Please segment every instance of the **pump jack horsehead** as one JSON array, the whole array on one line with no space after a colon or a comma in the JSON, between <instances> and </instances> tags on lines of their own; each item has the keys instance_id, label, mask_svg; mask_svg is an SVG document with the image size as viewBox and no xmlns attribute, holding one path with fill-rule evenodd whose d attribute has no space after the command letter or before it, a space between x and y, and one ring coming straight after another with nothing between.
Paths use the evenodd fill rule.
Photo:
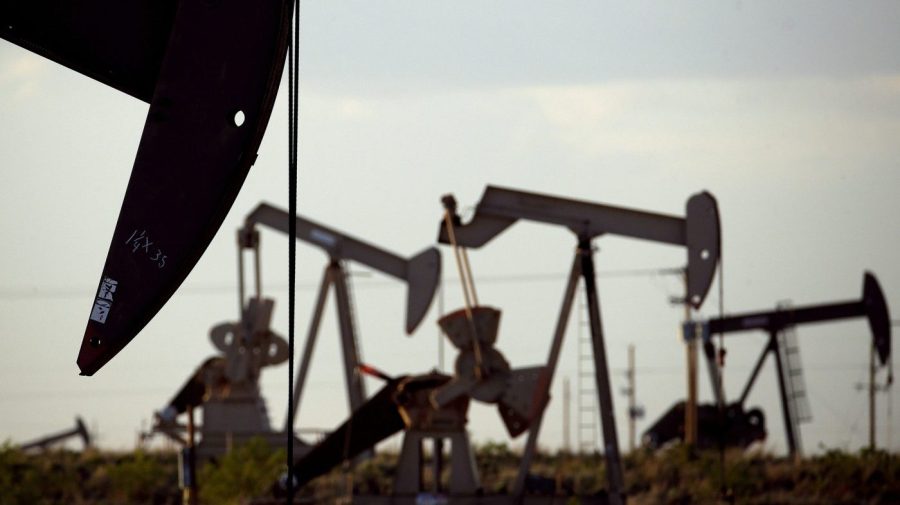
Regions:
<instances>
[{"instance_id":1,"label":"pump jack horsehead","mask_svg":"<svg viewBox=\"0 0 900 505\"><path fill-rule=\"evenodd\" d=\"M0 37L150 104L139 147L77 359L82 375L93 375L129 343L157 313L189 274L221 225L254 161L272 110L284 66L289 41L292 1L268 0L262 2L149 0L72 2L64 0L0 1Z\"/></svg>"}]
</instances>

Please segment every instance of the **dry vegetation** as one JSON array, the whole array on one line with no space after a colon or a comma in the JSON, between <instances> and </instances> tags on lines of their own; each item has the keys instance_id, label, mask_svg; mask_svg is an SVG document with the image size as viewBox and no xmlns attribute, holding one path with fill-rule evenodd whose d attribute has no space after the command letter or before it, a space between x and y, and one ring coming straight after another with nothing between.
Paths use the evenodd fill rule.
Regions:
<instances>
[{"instance_id":1,"label":"dry vegetation","mask_svg":"<svg viewBox=\"0 0 900 505\"><path fill-rule=\"evenodd\" d=\"M654 504L722 503L723 494L736 503L757 504L900 504L900 455L865 451L855 454L835 451L795 463L761 453L727 453L723 472L718 453L690 454L681 447L672 447L656 454L637 452L625 458L626 485L631 505ZM0 448L0 505L81 504L181 504L181 494L177 487L177 458L175 454L138 452L121 454L91 451L80 453L57 451L29 456L7 444ZM282 468L283 452L270 450L260 441L238 449L215 465L207 465L200 471L201 497L203 504L243 504L265 495ZM572 495L594 495L603 493L605 478L603 458L597 456L553 455L541 454L534 463L533 472L540 477L529 481L534 492ZM383 453L353 469L338 469L302 491L303 496L321 503L334 503L351 489L357 494L390 493L396 455ZM502 444L488 444L478 448L478 462L486 494L503 493L512 486L519 458ZM426 472L426 482L434 478Z\"/></svg>"}]
</instances>

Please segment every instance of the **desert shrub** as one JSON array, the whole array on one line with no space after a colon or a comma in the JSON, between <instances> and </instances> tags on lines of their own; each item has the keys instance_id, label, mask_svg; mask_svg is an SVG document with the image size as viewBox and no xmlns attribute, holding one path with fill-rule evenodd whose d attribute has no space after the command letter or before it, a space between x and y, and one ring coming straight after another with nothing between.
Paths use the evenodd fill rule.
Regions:
<instances>
[{"instance_id":1,"label":"desert shrub","mask_svg":"<svg viewBox=\"0 0 900 505\"><path fill-rule=\"evenodd\" d=\"M133 504L153 504L164 501L163 495L171 494L170 489L175 480L171 467L167 468L160 460L160 458L138 449L133 455L128 455L121 458L109 467L105 475L109 488L108 498L114 503Z\"/></svg>"},{"instance_id":2,"label":"desert shrub","mask_svg":"<svg viewBox=\"0 0 900 505\"><path fill-rule=\"evenodd\" d=\"M689 451L677 445L658 452L637 451L624 456L625 486L630 502L636 505L723 503L723 487L730 491L734 503L748 504L823 505L841 504L880 505L900 503L900 455L881 451L833 451L798 461L761 452L730 451L727 455L723 482L718 451ZM8 443L0 444L0 505L95 505L144 504L163 505L180 503L175 453L142 452L130 453L47 451L33 454L22 452ZM200 470L199 481L203 504L241 504L266 494L283 469L283 451L272 451L263 440L255 440ZM379 451L375 458L354 466L342 466L298 491L303 498L318 503L334 503L349 497L351 488L358 494L390 494L397 463L397 454ZM607 487L603 456L598 454L537 454L532 469L539 487L555 481L555 494L602 495ZM485 493L506 492L515 478L520 457L503 444L494 443L478 447L477 457Z\"/></svg>"},{"instance_id":3,"label":"desert shrub","mask_svg":"<svg viewBox=\"0 0 900 505\"><path fill-rule=\"evenodd\" d=\"M397 461L395 457L387 457L383 454L377 454L372 458L362 462L357 466L354 472L354 493L359 494L388 494L392 488ZM342 472L347 471L342 468Z\"/></svg>"},{"instance_id":4,"label":"desert shrub","mask_svg":"<svg viewBox=\"0 0 900 505\"><path fill-rule=\"evenodd\" d=\"M273 485L285 468L285 450L272 450L263 438L254 438L221 458L218 462L206 464L199 472L198 479L201 503L212 505L238 505L247 503L253 498L268 494Z\"/></svg>"},{"instance_id":5,"label":"desert shrub","mask_svg":"<svg viewBox=\"0 0 900 505\"><path fill-rule=\"evenodd\" d=\"M26 455L6 441L0 449L0 504L7 505L29 505L42 502L42 496L41 480L39 473L27 459Z\"/></svg>"}]
</instances>

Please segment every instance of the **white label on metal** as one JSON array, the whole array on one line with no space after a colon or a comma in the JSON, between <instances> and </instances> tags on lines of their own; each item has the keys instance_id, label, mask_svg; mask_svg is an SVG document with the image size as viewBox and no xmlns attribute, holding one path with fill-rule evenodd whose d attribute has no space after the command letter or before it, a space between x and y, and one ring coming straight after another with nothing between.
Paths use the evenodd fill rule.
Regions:
<instances>
[{"instance_id":1,"label":"white label on metal","mask_svg":"<svg viewBox=\"0 0 900 505\"><path fill-rule=\"evenodd\" d=\"M106 276L101 283L97 297L98 299L102 299L110 301L114 300L113 299L113 295L116 290L118 282Z\"/></svg>"},{"instance_id":2,"label":"white label on metal","mask_svg":"<svg viewBox=\"0 0 900 505\"><path fill-rule=\"evenodd\" d=\"M91 314L90 319L99 323L104 324L108 316L113 299L113 295L116 291L119 282L106 276L101 282Z\"/></svg>"},{"instance_id":3,"label":"white label on metal","mask_svg":"<svg viewBox=\"0 0 900 505\"><path fill-rule=\"evenodd\" d=\"M313 228L310 233L311 238L317 242L330 248L335 246L337 242L337 238L333 235L329 233L319 229Z\"/></svg>"},{"instance_id":4,"label":"white label on metal","mask_svg":"<svg viewBox=\"0 0 900 505\"><path fill-rule=\"evenodd\" d=\"M94 304L90 319L99 323L104 324L106 320L112 303L106 300L97 299Z\"/></svg>"}]
</instances>

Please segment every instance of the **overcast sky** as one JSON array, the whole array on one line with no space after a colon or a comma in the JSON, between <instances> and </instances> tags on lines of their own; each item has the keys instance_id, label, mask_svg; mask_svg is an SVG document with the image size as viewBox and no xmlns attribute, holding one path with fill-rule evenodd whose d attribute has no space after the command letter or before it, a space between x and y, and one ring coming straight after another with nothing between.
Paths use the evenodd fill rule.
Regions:
<instances>
[{"instance_id":1,"label":"overcast sky","mask_svg":"<svg viewBox=\"0 0 900 505\"><path fill-rule=\"evenodd\" d=\"M678 215L691 194L706 189L718 197L723 227L725 312L767 309L786 299L796 305L857 299L866 269L875 272L898 320L900 280L897 190L900 186L900 6L895 2L516 2L305 1L302 6L299 209L306 215L407 257L433 244L440 215L440 196L453 191L464 211L475 205L486 183ZM257 162L222 229L186 283L137 339L93 378L78 377L75 359L147 112L148 105L0 40L0 229L5 237L0 264L0 438L18 442L68 427L78 413L98 429L102 446L130 448L142 422L163 406L196 366L213 352L208 328L237 317L234 233L245 215L262 199L286 207L286 99L281 94ZM482 302L504 309L498 346L514 366L536 365L546 358L575 239L562 229L521 222L483 249L470 252ZM640 432L684 394L684 355L677 333L682 310L667 301L682 290L676 277L602 277L599 284L621 443L627 447L623 386L628 344L637 346L637 394L647 413ZM801 428L807 452L867 444L867 396L854 387L867 379L869 329L860 320L799 328L798 334L814 420ZM404 286L376 273L353 278L363 359L391 373L422 372L438 365L437 304L412 339L402 335ZM347 416L332 306L328 308L298 426L332 428ZM614 237L597 239L599 271L683 266L683 249ZM263 232L264 292L276 298L275 330L286 336L286 237ZM578 319L573 319L540 443L555 448L562 442L560 379L568 376L576 390ZM737 398L766 336L747 334L727 337L726 393ZM765 447L780 453L785 446L773 364L768 363L747 402L766 410L770 435ZM320 251L299 245L298 333L301 343L325 257ZM283 425L288 371L283 365L263 373L273 424ZM476 441L502 440L505 433L493 407L473 406L470 427ZM900 393L878 395L879 444L900 448L900 432L888 429L891 399L900 406ZM446 311L462 304L458 283L447 282ZM719 302L716 286L700 315L716 316ZM447 281L457 278L451 252L443 247ZM703 370L700 395L712 399ZM578 440L573 406L572 442Z\"/></svg>"}]
</instances>

